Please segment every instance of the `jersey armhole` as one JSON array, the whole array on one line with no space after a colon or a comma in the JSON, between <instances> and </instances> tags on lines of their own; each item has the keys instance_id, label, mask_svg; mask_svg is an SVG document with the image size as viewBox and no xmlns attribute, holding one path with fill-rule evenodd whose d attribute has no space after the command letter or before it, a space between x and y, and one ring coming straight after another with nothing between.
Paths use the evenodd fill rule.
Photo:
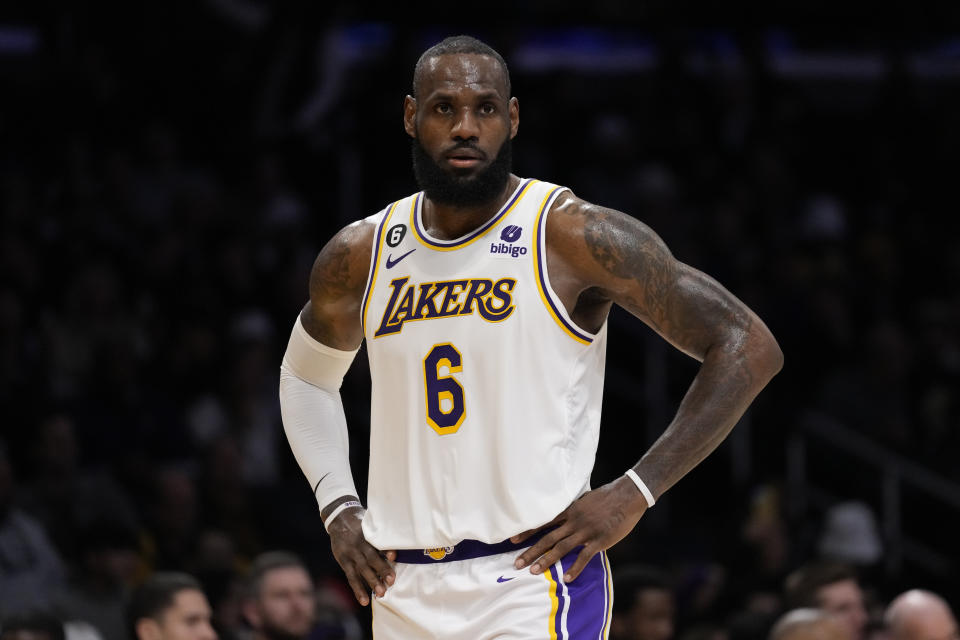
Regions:
<instances>
[{"instance_id":1,"label":"jersey armhole","mask_svg":"<svg viewBox=\"0 0 960 640\"><path fill-rule=\"evenodd\" d=\"M547 193L537 214L536 229L536 236L534 242L533 263L535 278L541 299L550 315L564 332L573 339L582 344L588 345L593 342L597 334L586 331L580 327L571 319L559 297L554 291L550 283L547 265L546 240L546 224L550 209L559 195L565 191L569 191L568 187L556 186Z\"/></svg>"}]
</instances>

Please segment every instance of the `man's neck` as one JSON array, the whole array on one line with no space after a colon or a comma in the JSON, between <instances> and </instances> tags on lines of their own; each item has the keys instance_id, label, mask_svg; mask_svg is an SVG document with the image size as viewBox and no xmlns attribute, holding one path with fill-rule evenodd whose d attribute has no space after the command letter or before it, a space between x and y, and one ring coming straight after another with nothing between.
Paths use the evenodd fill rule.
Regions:
<instances>
[{"instance_id":1,"label":"man's neck","mask_svg":"<svg viewBox=\"0 0 960 640\"><path fill-rule=\"evenodd\" d=\"M458 238L481 226L495 215L504 205L517 188L521 181L518 176L511 174L503 190L497 197L486 203L472 207L459 207L437 203L428 198L424 199L422 215L422 223L426 232L437 239L450 240Z\"/></svg>"}]
</instances>

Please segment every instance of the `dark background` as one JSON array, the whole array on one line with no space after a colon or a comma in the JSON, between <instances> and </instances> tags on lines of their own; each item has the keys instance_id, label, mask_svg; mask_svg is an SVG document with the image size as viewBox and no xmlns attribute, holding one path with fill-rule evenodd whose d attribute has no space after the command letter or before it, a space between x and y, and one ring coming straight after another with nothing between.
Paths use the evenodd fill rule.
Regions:
<instances>
[{"instance_id":1,"label":"dark background","mask_svg":"<svg viewBox=\"0 0 960 640\"><path fill-rule=\"evenodd\" d=\"M466 32L484 39L506 57L521 107L521 131L514 144L515 173L568 185L582 198L623 210L654 227L678 258L711 274L759 313L780 341L787 363L725 444L662 499L633 535L610 552L614 568L641 561L667 569L677 585L682 631L700 623L721 627L758 593L777 593L787 572L823 554L830 509L853 501L865 509L884 551L876 555L856 525L839 533L878 606L907 586L927 586L957 602L956 565L960 343L960 264L956 197L960 140L960 32L950 5L919 5L910 10L851 5L826 9L790 2L744 16L652 3L624 11L614 2L577 6L522 1L476 20L435 19L408 6L416 27L342 6L214 0L116 6L85 2L6 8L0 18L0 409L13 477L3 502L44 526L62 562L62 582L84 592L92 549L126 549L122 567L103 579L129 587L157 568L185 569L204 577L212 598L226 600L250 558L268 548L288 548L302 555L325 588L342 597L341 579L307 485L285 443L276 395L277 370L293 320L306 299L309 267L324 242L341 227L415 190L400 111L419 52L447 35ZM603 424L594 485L609 481L633 464L669 420L697 365L665 345L641 323L615 310L611 322ZM341 390L351 428L354 471L362 493L365 482L369 379L362 353Z\"/></svg>"}]
</instances>

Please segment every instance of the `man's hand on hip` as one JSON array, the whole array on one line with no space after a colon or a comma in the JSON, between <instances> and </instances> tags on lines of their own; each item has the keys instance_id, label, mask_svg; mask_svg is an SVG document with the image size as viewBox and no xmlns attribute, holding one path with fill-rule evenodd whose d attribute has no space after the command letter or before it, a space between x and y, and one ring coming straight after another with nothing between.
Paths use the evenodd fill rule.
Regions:
<instances>
[{"instance_id":1,"label":"man's hand on hip","mask_svg":"<svg viewBox=\"0 0 960 640\"><path fill-rule=\"evenodd\" d=\"M365 509L358 507L353 507L333 520L329 525L329 533L333 555L343 570L358 602L365 607L369 602L369 595L372 591L377 597L383 596L387 588L394 583L395 573L390 563L395 560L396 554L393 550L382 553L366 541L361 528L361 519Z\"/></svg>"},{"instance_id":2,"label":"man's hand on hip","mask_svg":"<svg viewBox=\"0 0 960 640\"><path fill-rule=\"evenodd\" d=\"M627 535L631 531L647 509L646 501L631 480L624 476L583 495L551 521L538 529L527 531L511 538L512 542L521 542L540 530L552 527L556 527L518 557L515 566L519 569L529 565L531 573L540 574L576 548L582 547L573 565L566 570L563 576L564 582L570 582L576 578L595 554L611 547Z\"/></svg>"}]
</instances>

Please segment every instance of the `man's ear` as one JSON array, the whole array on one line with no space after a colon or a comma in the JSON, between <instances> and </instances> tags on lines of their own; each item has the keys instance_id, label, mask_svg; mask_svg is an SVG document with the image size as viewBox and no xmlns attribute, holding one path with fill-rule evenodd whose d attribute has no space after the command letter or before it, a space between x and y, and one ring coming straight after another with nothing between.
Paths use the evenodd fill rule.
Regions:
<instances>
[{"instance_id":1,"label":"man's ear","mask_svg":"<svg viewBox=\"0 0 960 640\"><path fill-rule=\"evenodd\" d=\"M141 618L135 622L135 629L138 640L162 640L163 636L162 630L159 623L152 618Z\"/></svg>"},{"instance_id":2,"label":"man's ear","mask_svg":"<svg viewBox=\"0 0 960 640\"><path fill-rule=\"evenodd\" d=\"M407 95L404 100L404 114L403 116L404 128L407 134L411 137L416 137L416 129L415 122L417 107L416 99L409 95Z\"/></svg>"},{"instance_id":3,"label":"man's ear","mask_svg":"<svg viewBox=\"0 0 960 640\"><path fill-rule=\"evenodd\" d=\"M512 97L509 102L508 111L511 125L510 128L510 139L514 138L517 134L519 125L519 104L516 97Z\"/></svg>"}]
</instances>

